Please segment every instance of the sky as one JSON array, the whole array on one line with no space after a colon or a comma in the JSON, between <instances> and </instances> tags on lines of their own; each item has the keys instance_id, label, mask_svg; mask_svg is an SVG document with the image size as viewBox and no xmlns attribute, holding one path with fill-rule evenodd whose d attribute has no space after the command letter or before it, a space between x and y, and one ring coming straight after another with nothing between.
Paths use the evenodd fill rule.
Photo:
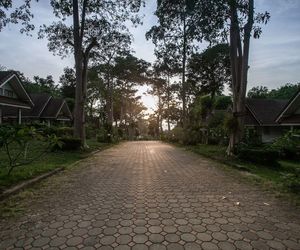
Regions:
<instances>
[{"instance_id":1,"label":"sky","mask_svg":"<svg viewBox=\"0 0 300 250\"><path fill-rule=\"evenodd\" d=\"M256 11L267 11L271 13L271 18L268 24L264 26L262 36L258 39L251 39L250 53L248 89L254 86L261 85L267 86L270 89L276 88L285 83L293 83L300 82L300 0L255 0ZM0 34L0 65L4 66L9 69L19 70L24 73L27 77L31 78L35 75L42 77L52 74L57 82L59 77L63 72L63 67L74 65L72 56L62 59L58 56L54 56L47 48L47 40L41 40L37 39L37 31L39 26L43 24L50 24L53 20L53 14L48 0L41 0L34 4L32 10L34 14L34 18L33 22L37 29L29 36L23 35L18 32L18 26L14 25L10 25L3 30ZM136 28L130 28L134 38L132 46L136 56L150 62L155 61L153 42L145 40L145 33L157 22L154 13L156 6L156 0L146 0L146 6L141 12L144 16L143 25ZM155 100L150 96L143 95L142 99L146 106L151 109L155 108ZM144 87L139 90L139 94L144 93L146 89ZM20 3L23 0L13 0Z\"/></svg>"}]
</instances>

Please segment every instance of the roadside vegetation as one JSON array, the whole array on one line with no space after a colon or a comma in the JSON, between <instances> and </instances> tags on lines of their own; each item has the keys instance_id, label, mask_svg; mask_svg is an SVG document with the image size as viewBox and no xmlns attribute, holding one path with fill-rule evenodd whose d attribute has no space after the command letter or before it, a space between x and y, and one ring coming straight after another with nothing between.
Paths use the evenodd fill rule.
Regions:
<instances>
[{"instance_id":1,"label":"roadside vegetation","mask_svg":"<svg viewBox=\"0 0 300 250\"><path fill-rule=\"evenodd\" d=\"M288 132L283 136L277 139L274 143L267 145L248 145L244 144L237 150L238 154L235 156L229 156L225 153L227 148L225 144L203 144L199 143L193 144L184 144L184 142L173 137L172 142L176 145L203 156L225 164L239 171L242 171L251 174L249 176L254 178L256 182L265 185L269 189L288 196L298 203L300 202L300 131L296 131L294 132Z\"/></svg>"},{"instance_id":2,"label":"roadside vegetation","mask_svg":"<svg viewBox=\"0 0 300 250\"><path fill-rule=\"evenodd\" d=\"M53 127L49 128L46 126L38 124L32 125L16 126L7 125L1 126L0 149L0 192L9 187L47 172L60 168L65 168L77 161L85 158L95 151L104 149L117 142L116 138L103 137L100 130L96 130L91 134L88 135L89 148L82 149L80 140L72 137L72 128L68 127Z\"/></svg>"}]
</instances>

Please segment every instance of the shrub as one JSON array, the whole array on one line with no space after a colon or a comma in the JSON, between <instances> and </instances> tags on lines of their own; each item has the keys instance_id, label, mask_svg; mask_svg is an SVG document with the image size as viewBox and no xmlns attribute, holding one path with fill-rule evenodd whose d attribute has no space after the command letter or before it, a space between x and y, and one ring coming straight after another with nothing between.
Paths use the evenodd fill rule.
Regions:
<instances>
[{"instance_id":1,"label":"shrub","mask_svg":"<svg viewBox=\"0 0 300 250\"><path fill-rule=\"evenodd\" d=\"M237 130L239 125L237 119L232 115L228 115L225 117L224 124L224 129L230 133Z\"/></svg>"},{"instance_id":2,"label":"shrub","mask_svg":"<svg viewBox=\"0 0 300 250\"><path fill-rule=\"evenodd\" d=\"M201 134L200 130L196 128L191 128L193 129L186 129L184 132L183 137L183 141L182 139L183 144L188 145L195 145L201 142Z\"/></svg>"},{"instance_id":3,"label":"shrub","mask_svg":"<svg viewBox=\"0 0 300 250\"><path fill-rule=\"evenodd\" d=\"M81 140L79 138L69 137L62 137L58 139L61 143L60 147L56 146L55 149L66 151L77 150L81 148Z\"/></svg>"},{"instance_id":4,"label":"shrub","mask_svg":"<svg viewBox=\"0 0 300 250\"><path fill-rule=\"evenodd\" d=\"M59 137L72 137L73 135L73 131L74 131L72 127L58 127L56 130L56 135Z\"/></svg>"},{"instance_id":5,"label":"shrub","mask_svg":"<svg viewBox=\"0 0 300 250\"><path fill-rule=\"evenodd\" d=\"M292 192L298 194L300 194L300 173L299 171L296 173L288 173L282 174L282 179L284 186Z\"/></svg>"},{"instance_id":6,"label":"shrub","mask_svg":"<svg viewBox=\"0 0 300 250\"><path fill-rule=\"evenodd\" d=\"M290 131L286 133L286 134L279 138L275 140L271 147L280 152L280 157L288 159L300 159L300 131Z\"/></svg>"},{"instance_id":7,"label":"shrub","mask_svg":"<svg viewBox=\"0 0 300 250\"><path fill-rule=\"evenodd\" d=\"M97 128L93 127L95 126L87 125L86 128L86 137L87 139L96 138L97 134Z\"/></svg>"},{"instance_id":8,"label":"shrub","mask_svg":"<svg viewBox=\"0 0 300 250\"><path fill-rule=\"evenodd\" d=\"M184 136L184 132L183 128L179 127L175 127L171 132L170 138L169 138L171 142L176 142L183 143Z\"/></svg>"},{"instance_id":9,"label":"shrub","mask_svg":"<svg viewBox=\"0 0 300 250\"><path fill-rule=\"evenodd\" d=\"M105 128L100 128L97 132L97 137L96 137L98 142L104 143L108 143L112 141L112 137Z\"/></svg>"},{"instance_id":10,"label":"shrub","mask_svg":"<svg viewBox=\"0 0 300 250\"><path fill-rule=\"evenodd\" d=\"M210 128L209 131L208 140L208 144L217 145L227 145L228 143L228 137L223 127L222 126L218 126L214 128Z\"/></svg>"},{"instance_id":11,"label":"shrub","mask_svg":"<svg viewBox=\"0 0 300 250\"><path fill-rule=\"evenodd\" d=\"M45 136L41 130L37 130L35 127L31 126L18 125L14 126L8 125L2 125L0 128L0 149L4 148L4 151L7 157L7 161L1 161L0 166L7 167L8 171L8 175L12 172L15 167L27 165L39 158L46 153L54 146L52 145L58 145L57 137L54 135L48 136L50 135ZM39 150L32 152L29 147L35 142L40 142Z\"/></svg>"},{"instance_id":12,"label":"shrub","mask_svg":"<svg viewBox=\"0 0 300 250\"><path fill-rule=\"evenodd\" d=\"M264 165L278 167L279 165L280 164L276 161L279 159L279 155L278 151L275 150L270 148L251 148L244 146L240 146L237 150L238 156L240 159L255 163L261 164Z\"/></svg>"},{"instance_id":13,"label":"shrub","mask_svg":"<svg viewBox=\"0 0 300 250\"><path fill-rule=\"evenodd\" d=\"M261 146L262 144L261 138L258 132L255 128L245 128L244 136L244 140L246 144L253 146Z\"/></svg>"}]
</instances>

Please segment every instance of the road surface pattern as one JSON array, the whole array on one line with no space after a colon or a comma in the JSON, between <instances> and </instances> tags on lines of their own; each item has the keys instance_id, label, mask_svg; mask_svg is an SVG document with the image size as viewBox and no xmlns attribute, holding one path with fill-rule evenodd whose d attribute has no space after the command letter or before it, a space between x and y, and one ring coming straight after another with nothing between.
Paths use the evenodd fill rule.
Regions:
<instances>
[{"instance_id":1,"label":"road surface pattern","mask_svg":"<svg viewBox=\"0 0 300 250\"><path fill-rule=\"evenodd\" d=\"M32 248L39 249L128 249L140 250L149 249L153 250L168 249L172 250L187 249L300 249L300 215L299 210L280 201L259 188L239 178L240 174L229 172L213 162L178 148L158 142L126 142L98 154L69 171L52 177L40 184L37 193L28 203L27 213L19 218L0 221L0 249Z\"/></svg>"}]
</instances>

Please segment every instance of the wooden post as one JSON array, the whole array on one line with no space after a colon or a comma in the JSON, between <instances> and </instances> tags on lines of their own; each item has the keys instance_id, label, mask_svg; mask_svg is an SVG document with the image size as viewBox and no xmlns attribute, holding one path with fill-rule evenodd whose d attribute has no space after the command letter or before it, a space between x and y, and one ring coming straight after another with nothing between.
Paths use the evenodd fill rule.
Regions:
<instances>
[{"instance_id":1,"label":"wooden post","mask_svg":"<svg viewBox=\"0 0 300 250\"><path fill-rule=\"evenodd\" d=\"M22 123L22 111L19 107L18 112L18 124L21 125Z\"/></svg>"}]
</instances>

